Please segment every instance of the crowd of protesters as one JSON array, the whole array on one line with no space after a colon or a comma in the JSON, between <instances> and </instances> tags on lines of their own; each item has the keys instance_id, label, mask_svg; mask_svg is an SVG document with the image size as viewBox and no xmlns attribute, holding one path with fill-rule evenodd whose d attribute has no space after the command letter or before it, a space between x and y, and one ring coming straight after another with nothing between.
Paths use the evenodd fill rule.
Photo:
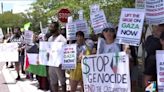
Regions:
<instances>
[{"instance_id":1,"label":"crowd of protesters","mask_svg":"<svg viewBox=\"0 0 164 92\"><path fill-rule=\"evenodd\" d=\"M21 32L19 27L14 27L14 29L10 31L10 33L5 36L4 39L4 43L8 43L17 42L19 45L18 52L19 50L19 62L14 63L10 63L10 67L8 63L5 65L9 68L13 68L14 66L17 72L17 76L16 80L18 81L21 80L20 73L21 70L22 74L25 74L27 79L33 79L33 75L36 75L37 81L38 79L39 86L38 88L42 90L49 90L52 92L58 92L59 88L59 84L61 87L61 92L67 92L66 75L64 74L69 73L70 77L69 76L70 86L70 92L76 92L77 88L77 85L80 84L81 86L81 92L83 92L84 88L83 87L83 82L81 64L81 60L83 55L100 54L107 53L124 51L129 55L130 65L130 72L131 82L132 92L136 92L137 82L137 77L136 73L137 73L136 68L138 63L137 56L137 47L124 45L117 44L115 41L117 30L117 28L109 27L103 29L101 33L97 35L93 34L88 38L86 39L85 35L82 31L78 31L76 34L76 40L74 41L70 41L56 40L57 37L62 35L62 36L66 37L66 29L64 28L60 28L60 24L57 22L52 22L49 26L49 32L42 37L41 38L38 34L34 34L33 43L34 44L25 45L24 40L23 42L24 36L23 32ZM45 73L44 76L26 71L24 68L25 57L25 53L28 52L32 51L36 53L39 53L39 45L38 45L40 41L56 42L73 43L77 44L77 63L76 68L67 72L66 71L61 69L61 64L59 67L47 66L39 65L29 65L32 67L41 70ZM164 24L156 26L153 27L153 31L151 36L147 37L145 44L145 47L147 55L144 64L145 62L144 69L144 80L145 88L148 84L148 81L157 81L156 62L155 55L155 51L158 50L163 50L164 48ZM102 46L96 46L99 44L97 44L99 40L103 40L105 44ZM97 47L99 47L99 51L97 51Z\"/></svg>"}]
</instances>

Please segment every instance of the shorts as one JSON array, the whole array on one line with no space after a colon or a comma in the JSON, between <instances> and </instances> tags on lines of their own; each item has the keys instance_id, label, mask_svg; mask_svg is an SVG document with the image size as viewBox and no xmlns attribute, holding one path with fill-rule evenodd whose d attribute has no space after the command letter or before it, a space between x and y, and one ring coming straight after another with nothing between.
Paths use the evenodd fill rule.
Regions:
<instances>
[{"instance_id":1,"label":"shorts","mask_svg":"<svg viewBox=\"0 0 164 92\"><path fill-rule=\"evenodd\" d=\"M82 79L82 74L81 63L77 63L76 69L71 70L70 73L70 79L72 80L81 81Z\"/></svg>"},{"instance_id":2,"label":"shorts","mask_svg":"<svg viewBox=\"0 0 164 92\"><path fill-rule=\"evenodd\" d=\"M24 64L24 55L21 55L20 57L19 55L18 62L15 62L16 67L19 67L21 65L23 68Z\"/></svg>"}]
</instances>

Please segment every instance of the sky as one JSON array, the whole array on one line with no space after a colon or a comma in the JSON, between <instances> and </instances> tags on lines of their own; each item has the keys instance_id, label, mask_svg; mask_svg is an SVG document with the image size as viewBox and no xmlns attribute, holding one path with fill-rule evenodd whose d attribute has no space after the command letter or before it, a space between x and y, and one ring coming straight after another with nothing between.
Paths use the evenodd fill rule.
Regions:
<instances>
[{"instance_id":1,"label":"sky","mask_svg":"<svg viewBox=\"0 0 164 92\"><path fill-rule=\"evenodd\" d=\"M3 3L3 11L9 11L13 10L13 14L14 13L26 12L24 11L30 8L28 7L31 7L30 3L31 4L37 0L0 0L0 14L2 12L1 3Z\"/></svg>"}]
</instances>

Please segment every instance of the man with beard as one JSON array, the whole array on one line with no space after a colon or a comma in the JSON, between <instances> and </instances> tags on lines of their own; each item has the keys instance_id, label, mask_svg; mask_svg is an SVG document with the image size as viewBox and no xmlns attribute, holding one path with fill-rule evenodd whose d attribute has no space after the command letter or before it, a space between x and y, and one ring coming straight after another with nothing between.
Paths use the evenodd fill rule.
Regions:
<instances>
[{"instance_id":1,"label":"man with beard","mask_svg":"<svg viewBox=\"0 0 164 92\"><path fill-rule=\"evenodd\" d=\"M24 57L24 47L25 47L23 43L23 38L21 34L20 28L19 27L15 27L14 30L14 34L12 38L10 40L11 43L14 42L18 43L18 47L19 55L18 62L15 62L15 67L17 72L17 76L16 80L20 80L20 72L19 74L20 68L20 64L22 69L22 73L25 71L23 71Z\"/></svg>"},{"instance_id":2,"label":"man with beard","mask_svg":"<svg viewBox=\"0 0 164 92\"><path fill-rule=\"evenodd\" d=\"M59 88L58 80L59 80L61 84L62 90L61 92L66 92L66 82L65 71L61 69L61 64L59 67L49 66L48 70L49 74L48 72L49 75L50 85L51 92L58 92L58 86ZM47 40L50 42L62 42L66 43L66 41L64 37L59 33L59 26L58 22L54 22L50 24L49 27L50 32L52 36ZM60 38L61 37L63 38Z\"/></svg>"}]
</instances>

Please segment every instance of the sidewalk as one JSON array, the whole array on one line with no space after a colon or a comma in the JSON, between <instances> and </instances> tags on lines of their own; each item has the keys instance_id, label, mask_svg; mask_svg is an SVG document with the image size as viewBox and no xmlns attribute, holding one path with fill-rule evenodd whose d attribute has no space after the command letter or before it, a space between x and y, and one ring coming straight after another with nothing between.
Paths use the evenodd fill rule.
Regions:
<instances>
[{"instance_id":1,"label":"sidewalk","mask_svg":"<svg viewBox=\"0 0 164 92\"><path fill-rule=\"evenodd\" d=\"M17 76L17 74L15 70L15 68L6 68L6 66L3 66L2 72L6 81L6 85L8 86L9 90L9 92L50 92L50 90L48 91L43 91L39 89L38 88L38 84L37 80L32 80L34 81L27 79L26 80L26 76L22 74L20 74L21 78L21 79L22 80L18 81L15 80ZM69 78L68 80L69 76L70 75L66 74L67 79L66 82L67 86L67 90L68 92L70 91ZM79 84L76 92L79 92L81 87L80 86ZM59 91L60 92L60 91L61 90L59 86Z\"/></svg>"},{"instance_id":2,"label":"sidewalk","mask_svg":"<svg viewBox=\"0 0 164 92\"><path fill-rule=\"evenodd\" d=\"M37 87L38 83L36 80L34 81L29 80L25 78L26 76L21 74L20 77L21 75L22 80L18 81L15 80L15 79L17 76L15 69L13 68L9 69L11 68L5 68L7 67L3 66L2 72L6 81L6 85L8 86L9 90L9 92L46 92L41 90L40 91ZM46 91L49 92L51 91Z\"/></svg>"}]
</instances>

